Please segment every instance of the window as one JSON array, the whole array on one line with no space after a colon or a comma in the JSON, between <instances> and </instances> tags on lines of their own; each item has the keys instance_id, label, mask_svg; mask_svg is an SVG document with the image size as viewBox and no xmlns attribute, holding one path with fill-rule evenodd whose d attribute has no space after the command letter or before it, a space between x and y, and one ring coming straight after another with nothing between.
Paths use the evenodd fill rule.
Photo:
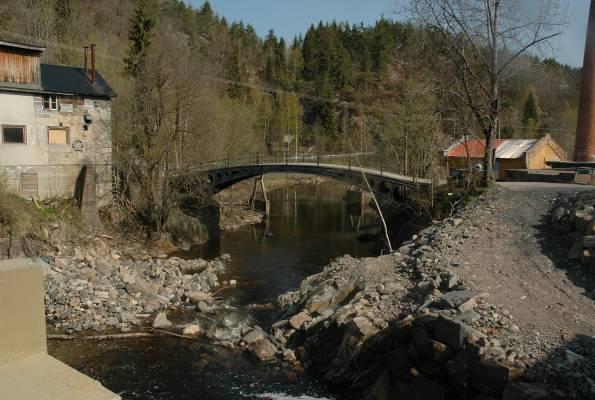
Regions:
<instances>
[{"instance_id":1,"label":"window","mask_svg":"<svg viewBox=\"0 0 595 400\"><path fill-rule=\"evenodd\" d=\"M48 143L53 144L62 145L69 144L69 137L68 130L63 128L48 128Z\"/></svg>"},{"instance_id":2,"label":"window","mask_svg":"<svg viewBox=\"0 0 595 400\"><path fill-rule=\"evenodd\" d=\"M56 95L44 95L43 106L44 109L49 110L58 110L58 99Z\"/></svg>"},{"instance_id":3,"label":"window","mask_svg":"<svg viewBox=\"0 0 595 400\"><path fill-rule=\"evenodd\" d=\"M19 143L23 144L26 143L25 126L2 126L2 143Z\"/></svg>"}]
</instances>

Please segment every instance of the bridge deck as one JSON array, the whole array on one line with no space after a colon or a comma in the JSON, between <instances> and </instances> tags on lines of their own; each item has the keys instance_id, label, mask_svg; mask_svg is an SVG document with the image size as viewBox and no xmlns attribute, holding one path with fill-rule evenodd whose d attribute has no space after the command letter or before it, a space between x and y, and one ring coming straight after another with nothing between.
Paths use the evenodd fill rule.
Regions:
<instances>
[{"instance_id":1,"label":"bridge deck","mask_svg":"<svg viewBox=\"0 0 595 400\"><path fill-rule=\"evenodd\" d=\"M303 168L308 169L318 168L323 169L350 172L356 172L363 173L367 176L375 176L413 185L432 185L432 181L429 179L413 177L394 173L370 168L366 168L337 164L315 163L305 163L301 162L297 163L287 162L268 163L253 164L242 164L221 168L216 168L212 170L227 169L249 168L256 167L267 167L283 169L285 167L291 167L297 169Z\"/></svg>"}]
</instances>

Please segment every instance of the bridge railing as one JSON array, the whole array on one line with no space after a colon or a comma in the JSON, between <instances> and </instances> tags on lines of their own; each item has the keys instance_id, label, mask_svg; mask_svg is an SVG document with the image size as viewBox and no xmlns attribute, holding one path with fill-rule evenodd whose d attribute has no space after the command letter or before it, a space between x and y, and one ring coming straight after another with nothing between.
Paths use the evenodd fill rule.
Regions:
<instances>
[{"instance_id":1,"label":"bridge railing","mask_svg":"<svg viewBox=\"0 0 595 400\"><path fill-rule=\"evenodd\" d=\"M381 174L385 172L397 174L404 174L402 167L391 158L384 154L371 152L365 153L327 154L297 154L290 152L257 152L255 153L228 155L222 158L206 161L200 163L199 169L203 171L224 168L259 165L274 164L282 164L339 165L349 167L360 167L380 171Z\"/></svg>"}]
</instances>

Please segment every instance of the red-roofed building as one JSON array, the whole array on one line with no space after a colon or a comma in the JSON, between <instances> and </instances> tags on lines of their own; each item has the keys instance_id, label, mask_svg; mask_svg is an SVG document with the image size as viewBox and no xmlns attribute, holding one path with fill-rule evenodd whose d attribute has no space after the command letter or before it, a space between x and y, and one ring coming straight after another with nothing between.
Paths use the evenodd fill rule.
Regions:
<instances>
[{"instance_id":1,"label":"red-roofed building","mask_svg":"<svg viewBox=\"0 0 595 400\"><path fill-rule=\"evenodd\" d=\"M514 169L545 169L550 168L546 165L546 161L560 161L565 160L567 156L563 149L553 140L549 134L540 139L498 139L494 140L495 155L494 172L497 179L505 179L505 170ZM471 139L466 141L458 141L444 151L444 157L447 170L450 176L457 170L467 170L468 158L472 166L482 165L485 154L485 139Z\"/></svg>"}]
</instances>

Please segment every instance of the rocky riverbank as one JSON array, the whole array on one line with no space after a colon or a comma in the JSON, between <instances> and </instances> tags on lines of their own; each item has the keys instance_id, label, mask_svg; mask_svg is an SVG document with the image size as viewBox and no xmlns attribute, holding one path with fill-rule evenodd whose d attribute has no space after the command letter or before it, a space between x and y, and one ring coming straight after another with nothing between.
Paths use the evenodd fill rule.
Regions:
<instances>
[{"instance_id":1,"label":"rocky riverbank","mask_svg":"<svg viewBox=\"0 0 595 400\"><path fill-rule=\"evenodd\" d=\"M346 398L361 399L425 398L430 399L592 399L595 395L595 339L591 335L570 332L570 327L558 334L547 329L545 320L539 327L515 316L528 312L542 316L544 309L508 310L494 300L491 287L479 288L472 276L493 263L493 258L470 266L471 255L452 250L481 239L477 232L486 228L486 239L491 240L491 232L501 238L499 230L491 222L496 215L513 241L517 232L498 213L507 210L508 204L514 204L517 210L532 195L498 192L487 195L460 211L458 215L425 229L391 255L366 259L340 258L325 268L323 272L304 280L299 290L279 297L279 305L286 310L284 318L274 325L269 337L260 337L250 346L253 336L245 337L249 350L262 359L278 358L287 362L293 361L293 355ZM496 253L507 253L512 249L499 247L496 239L491 244ZM552 198L546 203L548 210L554 202ZM555 327L559 321L553 319L548 322ZM525 226L523 246L527 245ZM477 226L478 219L486 224ZM475 244L476 252L483 250ZM521 291L519 298L527 298ZM594 323L592 314L588 323Z\"/></svg>"},{"instance_id":2,"label":"rocky riverbank","mask_svg":"<svg viewBox=\"0 0 595 400\"><path fill-rule=\"evenodd\" d=\"M178 258L156 259L146 256L141 260L124 260L111 257L95 257L87 254L76 257L44 257L36 260L44 266L46 271L44 279L45 290L46 318L55 331L70 334L86 331L114 331L129 332L141 326L152 324L155 328L166 328L171 326L163 311L191 305L198 310L207 311L213 301L210 292L221 285L217 275L224 271L228 256L208 262L200 259L194 260L183 260Z\"/></svg>"}]
</instances>

